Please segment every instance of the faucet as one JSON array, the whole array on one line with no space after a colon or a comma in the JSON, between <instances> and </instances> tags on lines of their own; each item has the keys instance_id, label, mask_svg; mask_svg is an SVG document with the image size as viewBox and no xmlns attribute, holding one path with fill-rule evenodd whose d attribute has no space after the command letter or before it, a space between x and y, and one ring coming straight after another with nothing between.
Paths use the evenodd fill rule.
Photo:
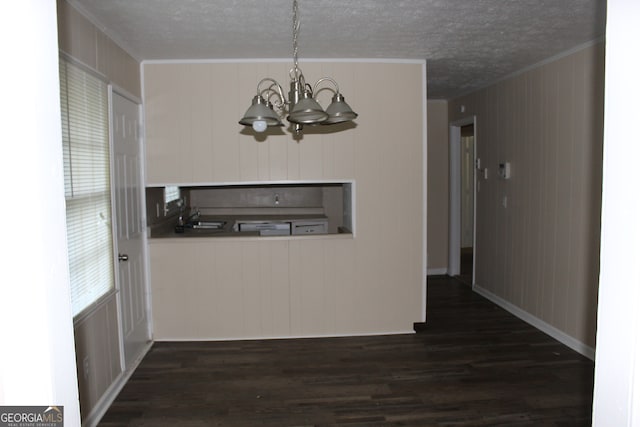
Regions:
<instances>
[{"instance_id":1,"label":"faucet","mask_svg":"<svg viewBox=\"0 0 640 427\"><path fill-rule=\"evenodd\" d=\"M198 219L200 216L200 211L196 208L192 208L195 209L195 212L190 215L187 220L188 221L190 221L195 218L196 219Z\"/></svg>"},{"instance_id":2,"label":"faucet","mask_svg":"<svg viewBox=\"0 0 640 427\"><path fill-rule=\"evenodd\" d=\"M200 211L195 208L193 209L196 209L194 213L190 214L186 220L186 222L183 215L179 215L175 229L176 233L180 233L184 232L185 224L186 223L190 223L194 218L198 219L200 215ZM190 224L187 226L189 227L192 225Z\"/></svg>"}]
</instances>

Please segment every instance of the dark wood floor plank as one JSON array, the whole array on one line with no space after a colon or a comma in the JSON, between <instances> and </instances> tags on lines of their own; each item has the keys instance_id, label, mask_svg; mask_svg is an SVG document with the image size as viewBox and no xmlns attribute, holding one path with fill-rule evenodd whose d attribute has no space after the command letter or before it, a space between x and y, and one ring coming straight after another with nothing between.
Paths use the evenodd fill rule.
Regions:
<instances>
[{"instance_id":1,"label":"dark wood floor plank","mask_svg":"<svg viewBox=\"0 0 640 427\"><path fill-rule=\"evenodd\" d=\"M430 278L428 289L428 323L419 334L385 336L261 341L156 343L145 358L101 421L101 426L437 426L590 426L594 363L580 355L474 293L467 286L449 278Z\"/></svg>"}]
</instances>

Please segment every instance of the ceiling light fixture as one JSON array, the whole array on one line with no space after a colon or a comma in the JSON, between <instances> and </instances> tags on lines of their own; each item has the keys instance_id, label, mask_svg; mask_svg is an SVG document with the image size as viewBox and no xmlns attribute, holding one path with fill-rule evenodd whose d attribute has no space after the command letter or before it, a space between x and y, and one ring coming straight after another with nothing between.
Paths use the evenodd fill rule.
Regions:
<instances>
[{"instance_id":1,"label":"ceiling light fixture","mask_svg":"<svg viewBox=\"0 0 640 427\"><path fill-rule=\"evenodd\" d=\"M286 116L287 120L293 124L296 135L302 135L303 125L328 125L351 121L358 116L345 101L344 96L340 93L338 84L334 79L327 77L320 78L313 87L305 82L304 76L298 65L298 37L300 25L297 0L293 0L293 68L289 71L290 81L290 91L286 99L282 87L276 80L269 77L262 79L257 86L257 93L248 109L239 123L246 126L250 126L257 132L264 132L267 127L278 126L284 126L280 118ZM324 89L333 91L332 103L324 110L313 96ZM330 83L334 87L319 86L324 83Z\"/></svg>"}]
</instances>

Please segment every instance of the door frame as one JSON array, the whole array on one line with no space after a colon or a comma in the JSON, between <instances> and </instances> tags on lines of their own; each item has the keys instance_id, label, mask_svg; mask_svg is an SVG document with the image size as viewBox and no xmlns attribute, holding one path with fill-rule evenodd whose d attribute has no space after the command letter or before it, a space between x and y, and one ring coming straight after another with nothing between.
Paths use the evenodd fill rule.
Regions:
<instances>
[{"instance_id":1,"label":"door frame","mask_svg":"<svg viewBox=\"0 0 640 427\"><path fill-rule=\"evenodd\" d=\"M113 97L114 93L136 104L139 119L138 146L140 157L141 185L146 189L146 178L144 172L144 132L142 100L138 97L111 82L108 86L109 134L110 164L111 171L110 175L111 195L112 227L114 262L114 272L118 272L118 244L117 240L118 232L116 220L117 216L116 209L115 178L114 169L115 149L112 129L113 125ZM116 292L117 296L116 301L118 321L118 329L121 371L127 379L153 342L153 333L150 290L147 233L142 234L142 249L144 276L145 307L147 311L147 332L150 342L140 358L128 366L125 359L123 325L123 311L120 293L121 289L119 274L114 274ZM141 220L146 225L146 203L145 192L141 191L139 197Z\"/></svg>"},{"instance_id":2,"label":"door frame","mask_svg":"<svg viewBox=\"0 0 640 427\"><path fill-rule=\"evenodd\" d=\"M460 212L461 206L461 164L460 160L461 152L461 127L469 125L474 125L474 172L477 168L477 123L476 116L474 115L455 121L449 123L449 235L449 248L447 274L453 276L460 274L460 254L461 246L460 242L461 232L461 216ZM474 177L473 220L473 251L474 255L472 279L472 284L475 284L476 248L477 179L477 173L474 173Z\"/></svg>"}]
</instances>

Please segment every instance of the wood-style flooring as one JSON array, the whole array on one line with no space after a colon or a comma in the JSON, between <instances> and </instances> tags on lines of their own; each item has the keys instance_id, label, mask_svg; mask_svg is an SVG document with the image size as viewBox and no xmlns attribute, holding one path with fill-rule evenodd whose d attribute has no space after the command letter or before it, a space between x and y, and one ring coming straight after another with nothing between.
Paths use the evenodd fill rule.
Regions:
<instances>
[{"instance_id":1,"label":"wood-style flooring","mask_svg":"<svg viewBox=\"0 0 640 427\"><path fill-rule=\"evenodd\" d=\"M428 281L428 323L418 334L340 338L191 343L156 343L142 362L103 418L101 426L451 426L590 426L594 366L592 362L472 292L469 287L451 278L435 277Z\"/></svg>"}]
</instances>

